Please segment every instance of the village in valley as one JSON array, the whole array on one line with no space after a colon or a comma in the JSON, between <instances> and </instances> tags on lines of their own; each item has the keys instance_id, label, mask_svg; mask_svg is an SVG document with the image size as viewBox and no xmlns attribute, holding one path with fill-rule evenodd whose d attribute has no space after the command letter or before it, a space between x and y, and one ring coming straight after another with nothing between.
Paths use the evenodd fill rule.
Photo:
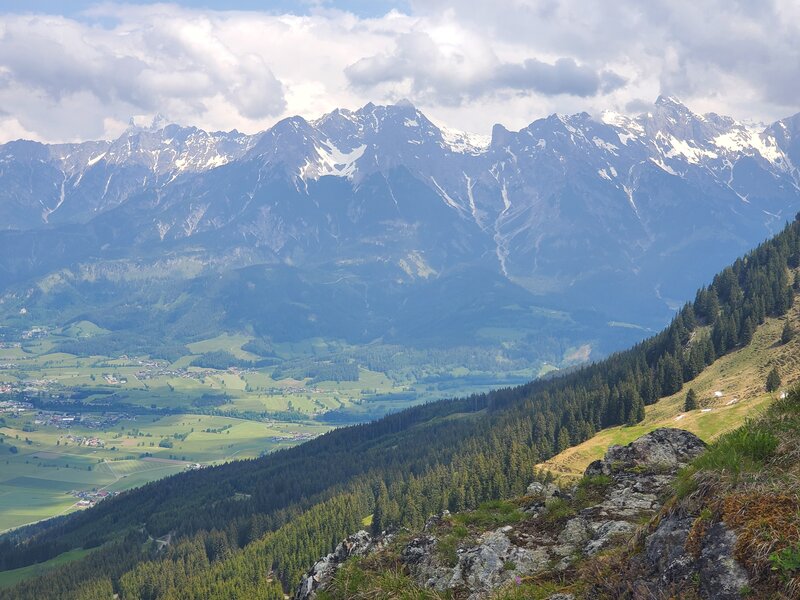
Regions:
<instances>
[{"instance_id":1,"label":"village in valley","mask_svg":"<svg viewBox=\"0 0 800 600\"><path fill-rule=\"evenodd\" d=\"M33 325L26 311L18 328L0 325L0 485L0 531L88 506L111 495L173 474L240 459L254 458L311 440L337 426L361 421L434 397L447 397L476 389L449 384L449 377L471 377L467 370L426 371L429 367L412 363L393 373L370 370L345 343L317 340L296 344L271 344L269 361L251 352L253 339L247 335L223 333L212 339L189 343L170 359L127 351L115 353L112 347L92 342L112 333L86 320L55 328ZM419 355L420 364L428 365L427 355ZM484 386L495 380L481 376ZM421 381L429 375L436 384ZM94 347L97 353L79 350Z\"/></svg>"}]
</instances>

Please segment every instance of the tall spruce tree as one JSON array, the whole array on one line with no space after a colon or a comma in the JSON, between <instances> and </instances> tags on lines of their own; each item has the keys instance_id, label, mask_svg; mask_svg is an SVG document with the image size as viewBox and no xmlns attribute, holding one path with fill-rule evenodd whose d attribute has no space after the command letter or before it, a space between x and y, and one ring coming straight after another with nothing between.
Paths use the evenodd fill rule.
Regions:
<instances>
[{"instance_id":1,"label":"tall spruce tree","mask_svg":"<svg viewBox=\"0 0 800 600\"><path fill-rule=\"evenodd\" d=\"M766 382L765 387L767 392L772 392L777 391L781 384L781 378L779 373L777 367L773 367L766 378Z\"/></svg>"},{"instance_id":2,"label":"tall spruce tree","mask_svg":"<svg viewBox=\"0 0 800 600\"><path fill-rule=\"evenodd\" d=\"M786 344L792 340L795 334L794 330L791 325L788 319L787 319L784 325L781 335L781 343Z\"/></svg>"},{"instance_id":3,"label":"tall spruce tree","mask_svg":"<svg viewBox=\"0 0 800 600\"><path fill-rule=\"evenodd\" d=\"M697 395L694 389L690 388L687 393L685 398L684 405L684 411L690 411L698 409L698 402Z\"/></svg>"}]
</instances>

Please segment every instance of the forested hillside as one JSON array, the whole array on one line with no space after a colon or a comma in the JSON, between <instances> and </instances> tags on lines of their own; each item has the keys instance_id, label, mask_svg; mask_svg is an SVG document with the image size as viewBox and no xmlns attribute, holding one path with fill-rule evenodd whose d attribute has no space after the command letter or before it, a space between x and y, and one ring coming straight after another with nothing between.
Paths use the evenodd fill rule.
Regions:
<instances>
[{"instance_id":1,"label":"forested hillside","mask_svg":"<svg viewBox=\"0 0 800 600\"><path fill-rule=\"evenodd\" d=\"M770 316L782 316L792 305L800 262L800 223L794 222L777 236L734 263L698 293L695 301L684 306L666 330L628 350L570 374L472 397L418 406L371 423L336 430L304 445L262 458L178 475L123 494L82 513L5 537L0 548L0 568L8 570L49 559L73 548L95 549L83 559L0 592L0 598L108 598L112 591L124 598L277 598L296 585L301 573L370 515L376 531L401 525L419 526L429 514L475 508L484 500L521 495L534 476L536 464L610 426L636 423L644 418L645 406L674 393L722 355L750 342L757 326Z\"/></svg>"}]
</instances>

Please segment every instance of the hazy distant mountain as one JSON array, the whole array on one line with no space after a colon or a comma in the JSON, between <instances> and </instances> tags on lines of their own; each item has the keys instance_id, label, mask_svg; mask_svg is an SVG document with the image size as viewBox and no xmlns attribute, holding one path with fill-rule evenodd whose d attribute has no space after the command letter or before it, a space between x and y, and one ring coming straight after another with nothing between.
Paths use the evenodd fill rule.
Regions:
<instances>
[{"instance_id":1,"label":"hazy distant mountain","mask_svg":"<svg viewBox=\"0 0 800 600\"><path fill-rule=\"evenodd\" d=\"M17 141L0 146L0 294L7 311L25 307L32 317L85 311L97 318L161 311L180 336L182 320L202 309L227 327L252 327L265 335L334 335L356 339L427 339L447 344L451 335L475 336L485 327L521 325L556 337L577 323L590 329L566 337L604 339L608 322L623 321L654 328L664 324L674 307L719 268L776 230L800 208L800 115L758 129L715 114L696 115L675 99L661 97L648 113L632 118L612 113L546 117L515 133L498 124L487 138L439 128L409 103L334 111L313 122L294 116L257 135L204 131L156 122L149 128L131 126L118 140L54 145Z\"/></svg>"}]
</instances>

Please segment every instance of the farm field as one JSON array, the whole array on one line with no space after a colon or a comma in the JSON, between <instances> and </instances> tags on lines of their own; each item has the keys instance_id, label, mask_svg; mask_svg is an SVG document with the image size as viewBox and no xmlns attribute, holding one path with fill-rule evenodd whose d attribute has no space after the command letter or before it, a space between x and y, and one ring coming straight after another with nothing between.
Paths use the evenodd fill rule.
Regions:
<instances>
[{"instance_id":1,"label":"farm field","mask_svg":"<svg viewBox=\"0 0 800 600\"><path fill-rule=\"evenodd\" d=\"M183 355L166 358L114 353L99 342L111 333L88 321L79 321L57 330L34 326L13 339L0 339L0 532L78 509L83 493L120 492L191 468L258 456L308 440L337 426L366 421L420 402L490 390L496 387L525 382L553 368L523 366L500 373L487 370L485 359L462 351L446 354L378 347L367 351L337 341L314 339L297 342L254 345L248 335L227 333L185 345Z\"/></svg>"},{"instance_id":2,"label":"farm field","mask_svg":"<svg viewBox=\"0 0 800 600\"><path fill-rule=\"evenodd\" d=\"M0 531L78 509L79 498L72 494L77 491L99 491L120 492L184 470L196 463L206 466L244 458L252 458L277 449L294 445L327 431L330 427L312 423L258 422L228 417L187 414L160 416L139 416L118 422L113 429L102 431L77 427L63 429L38 424L33 432L22 430L34 417L23 412L17 416L4 415L0 432L0 518ZM105 447L94 447L76 443L77 438L102 440Z\"/></svg>"}]
</instances>

